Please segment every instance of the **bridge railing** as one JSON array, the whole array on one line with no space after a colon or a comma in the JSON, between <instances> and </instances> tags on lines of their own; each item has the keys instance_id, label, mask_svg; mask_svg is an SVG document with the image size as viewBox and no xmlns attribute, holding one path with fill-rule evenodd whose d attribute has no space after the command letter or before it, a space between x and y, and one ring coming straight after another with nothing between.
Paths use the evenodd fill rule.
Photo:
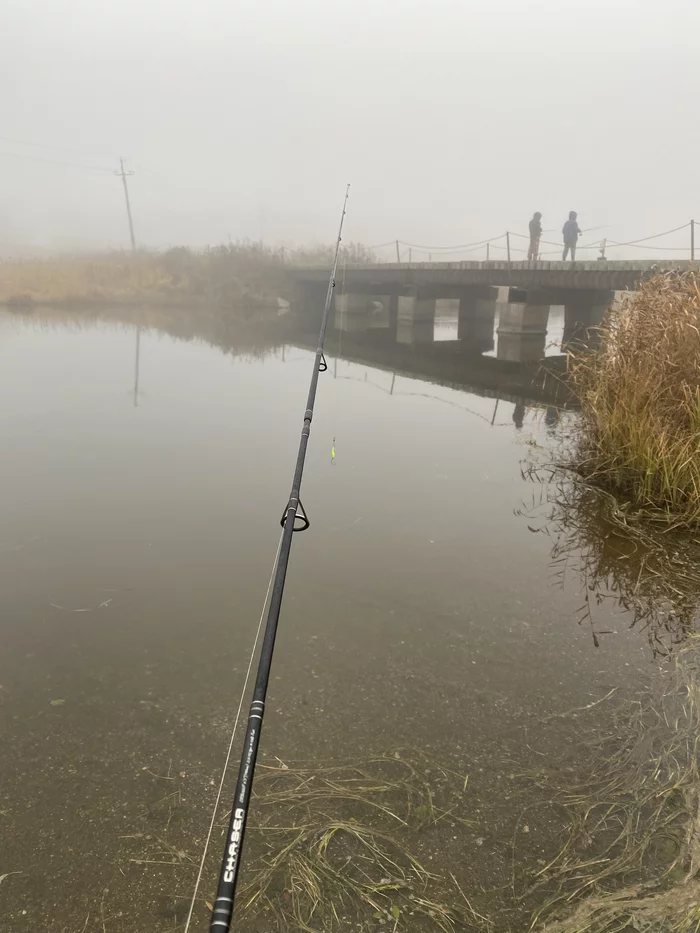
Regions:
<instances>
[{"instance_id":1,"label":"bridge railing","mask_svg":"<svg viewBox=\"0 0 700 933\"><path fill-rule=\"evenodd\" d=\"M471 243L442 246L417 244L398 239L368 246L353 244L347 254L347 261L399 263L452 262L464 259L483 261L524 261L528 258L529 235L513 231L506 231L498 235ZM577 257L588 260L657 258L667 260L695 260L695 221L691 220L672 229L622 242L606 237L594 238L590 235L600 228L591 228L583 231L583 241L576 248ZM550 239L540 239L538 261L559 260L563 255L563 244ZM286 249L282 251L287 261L295 262L302 261L307 251ZM671 246L667 238L672 236L678 241ZM664 240L663 245L652 241ZM646 251L649 255L643 256L640 251Z\"/></svg>"}]
</instances>

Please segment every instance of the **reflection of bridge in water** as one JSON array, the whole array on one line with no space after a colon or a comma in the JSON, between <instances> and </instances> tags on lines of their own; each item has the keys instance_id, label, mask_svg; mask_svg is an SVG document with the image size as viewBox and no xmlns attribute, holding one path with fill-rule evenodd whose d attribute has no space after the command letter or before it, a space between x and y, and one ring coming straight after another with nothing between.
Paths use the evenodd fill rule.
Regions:
<instances>
[{"instance_id":1,"label":"reflection of bridge in water","mask_svg":"<svg viewBox=\"0 0 700 933\"><path fill-rule=\"evenodd\" d=\"M362 333L328 332L325 350L328 357L366 365L398 375L420 380L485 397L511 402L517 406L522 404L552 406L563 408L575 407L573 395L565 381L566 357L560 354L532 363L481 355L488 340L468 341L463 339L433 341L429 343L407 344L396 341L387 320L387 315L375 310L372 326ZM289 338L289 343L312 351L316 346L316 335L305 328L303 333ZM337 364L330 359L329 366L332 371ZM493 330L489 341L493 347Z\"/></svg>"}]
</instances>

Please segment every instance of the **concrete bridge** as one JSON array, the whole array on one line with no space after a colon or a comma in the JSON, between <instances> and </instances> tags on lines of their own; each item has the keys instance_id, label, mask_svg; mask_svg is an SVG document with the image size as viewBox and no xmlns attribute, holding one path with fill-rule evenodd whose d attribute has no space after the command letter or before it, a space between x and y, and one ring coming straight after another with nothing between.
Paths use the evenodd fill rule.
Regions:
<instances>
[{"instance_id":1,"label":"concrete bridge","mask_svg":"<svg viewBox=\"0 0 700 933\"><path fill-rule=\"evenodd\" d=\"M459 302L459 339L471 343L474 348L490 349L493 343L494 323L498 314L498 355L500 359L535 360L544 355L549 314L551 306L565 306L565 343L590 328L599 325L617 292L635 289L642 278L652 272L688 268L692 263L681 261L657 263L650 261L538 262L492 262L473 262L354 265L338 270L335 293L334 325L338 330L356 333L368 330L378 305L387 311L390 336L400 344L429 343L433 342L436 300L456 298ZM323 306L329 274L328 267L302 267L292 271L300 287L299 311L315 316Z\"/></svg>"}]
</instances>

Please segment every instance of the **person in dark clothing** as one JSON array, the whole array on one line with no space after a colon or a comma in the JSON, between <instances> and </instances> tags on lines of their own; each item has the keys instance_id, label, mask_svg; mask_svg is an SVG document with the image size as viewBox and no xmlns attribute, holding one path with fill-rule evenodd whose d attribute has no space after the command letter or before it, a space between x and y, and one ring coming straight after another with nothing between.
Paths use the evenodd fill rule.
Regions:
<instances>
[{"instance_id":1,"label":"person in dark clothing","mask_svg":"<svg viewBox=\"0 0 700 933\"><path fill-rule=\"evenodd\" d=\"M578 239L582 231L580 229L577 222L577 213L571 210L568 221L564 225L562 230L564 242L563 260L566 261L569 251L571 252L571 260L574 261L575 257Z\"/></svg>"},{"instance_id":2,"label":"person in dark clothing","mask_svg":"<svg viewBox=\"0 0 700 933\"><path fill-rule=\"evenodd\" d=\"M541 222L542 214L537 211L529 223L529 228L530 242L527 257L529 261L536 261L539 254L540 239L542 234L542 227Z\"/></svg>"}]
</instances>

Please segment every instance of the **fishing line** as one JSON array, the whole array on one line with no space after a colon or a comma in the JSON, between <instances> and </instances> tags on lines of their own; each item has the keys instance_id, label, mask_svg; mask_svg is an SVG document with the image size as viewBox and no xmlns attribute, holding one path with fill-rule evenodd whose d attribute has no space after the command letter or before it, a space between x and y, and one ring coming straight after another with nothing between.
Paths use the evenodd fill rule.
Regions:
<instances>
[{"instance_id":1,"label":"fishing line","mask_svg":"<svg viewBox=\"0 0 700 933\"><path fill-rule=\"evenodd\" d=\"M338 379L338 363L342 356L342 338L344 326L344 318L346 298L345 288L346 278L347 256L344 256L343 262L342 281L341 296L340 323L338 341L338 351L336 355L334 367L334 380ZM336 454L336 436L334 432L331 450L331 465L335 466ZM337 389L336 391L336 416L337 414Z\"/></svg>"},{"instance_id":2,"label":"fishing line","mask_svg":"<svg viewBox=\"0 0 700 933\"><path fill-rule=\"evenodd\" d=\"M282 542L282 533L280 537L272 567L266 594L263 604L252 648L236 714L214 806L191 902L183 933L188 933L195 906L210 842L219 806L231 756L244 698L249 680L253 662L258 643L266 608L270 594Z\"/></svg>"}]
</instances>

